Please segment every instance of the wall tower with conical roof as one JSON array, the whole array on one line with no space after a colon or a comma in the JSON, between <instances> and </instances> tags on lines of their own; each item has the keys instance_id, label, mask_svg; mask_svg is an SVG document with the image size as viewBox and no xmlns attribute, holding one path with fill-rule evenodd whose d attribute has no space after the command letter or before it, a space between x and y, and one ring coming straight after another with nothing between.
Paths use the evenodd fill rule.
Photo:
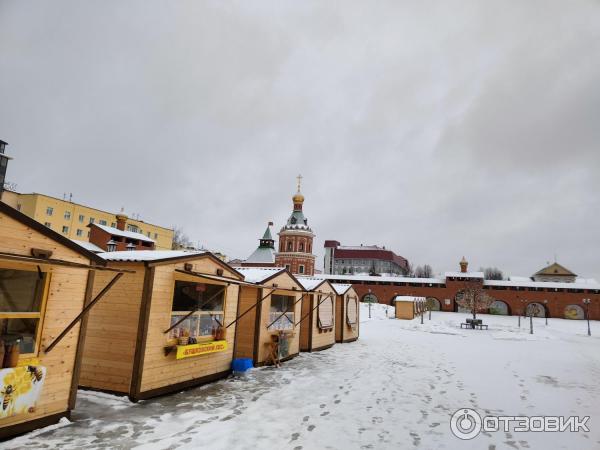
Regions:
<instances>
[{"instance_id":1,"label":"wall tower with conical roof","mask_svg":"<svg viewBox=\"0 0 600 450\"><path fill-rule=\"evenodd\" d=\"M279 238L279 246L278 251L275 256L275 265L279 267L287 267L293 274L308 275L314 275L315 260L315 256L312 252L314 235L312 230L308 225L308 221L305 217L303 211L304 196L301 193L301 175L298 176L297 192L293 197L293 210L291 215L278 234Z\"/></svg>"},{"instance_id":2,"label":"wall tower with conical roof","mask_svg":"<svg viewBox=\"0 0 600 450\"><path fill-rule=\"evenodd\" d=\"M275 255L274 240L272 236L270 228L273 224L273 222L269 222L267 227L263 235L259 240L259 246L241 265L245 267L271 267L275 266Z\"/></svg>"}]
</instances>

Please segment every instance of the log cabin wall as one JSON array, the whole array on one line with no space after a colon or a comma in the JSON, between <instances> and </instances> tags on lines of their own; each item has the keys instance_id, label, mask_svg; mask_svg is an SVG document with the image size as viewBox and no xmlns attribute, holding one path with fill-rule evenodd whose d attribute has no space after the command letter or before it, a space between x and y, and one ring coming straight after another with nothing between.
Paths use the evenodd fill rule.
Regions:
<instances>
[{"instance_id":1,"label":"log cabin wall","mask_svg":"<svg viewBox=\"0 0 600 450\"><path fill-rule=\"evenodd\" d=\"M40 396L33 412L0 419L0 439L19 432L27 431L27 423L45 422L46 425L57 421L60 415L69 415L69 403L75 365L80 326L76 325L49 354L43 351L66 327L82 310L85 295L88 273L87 269L45 264L39 264L41 271L49 273L45 307L42 311L40 322L41 329L39 351L33 357L40 361L35 363L46 368L46 375ZM17 220L0 212L0 251L30 257L32 248L48 250L52 251L52 258L88 265L91 261L81 254ZM27 270L37 270L38 264L17 263L0 258L0 267ZM25 361L26 357L22 354L20 361Z\"/></svg>"},{"instance_id":2,"label":"log cabin wall","mask_svg":"<svg viewBox=\"0 0 600 450\"><path fill-rule=\"evenodd\" d=\"M80 386L120 393L129 393L136 343L140 305L146 269L143 263L112 263L108 266L135 271L135 273L126 273L112 289L93 307L88 315L80 378L79 382ZM93 292L94 296L103 289L114 276L113 272L98 272L95 276Z\"/></svg>"},{"instance_id":3,"label":"log cabin wall","mask_svg":"<svg viewBox=\"0 0 600 450\"><path fill-rule=\"evenodd\" d=\"M174 272L175 269L184 269L184 262L155 265L146 341L143 351L143 362L141 368L141 380L139 398L157 395L169 389L160 389L170 386L202 379L216 375L224 376L231 372L235 335L235 325L229 328L226 335L227 349L219 352L176 360L173 354L165 356L163 348L167 345L168 337L164 332L170 325L175 279L199 282L198 278ZM230 284L227 288L225 294L224 324L228 324L236 318L239 285ZM202 258L193 262L195 272L215 274L216 268L223 268L208 258ZM233 271L224 270L223 276L237 277ZM220 284L217 282L206 282L206 284Z\"/></svg>"}]
</instances>

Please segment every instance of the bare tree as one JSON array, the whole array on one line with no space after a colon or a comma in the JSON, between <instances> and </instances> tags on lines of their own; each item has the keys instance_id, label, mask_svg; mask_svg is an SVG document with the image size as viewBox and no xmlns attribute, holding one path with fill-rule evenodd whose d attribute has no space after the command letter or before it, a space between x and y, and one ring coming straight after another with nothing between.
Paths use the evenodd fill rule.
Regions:
<instances>
[{"instance_id":1,"label":"bare tree","mask_svg":"<svg viewBox=\"0 0 600 450\"><path fill-rule=\"evenodd\" d=\"M183 229L179 227L175 227L173 236L172 249L176 250L189 247L191 246L191 242L188 237L183 231Z\"/></svg>"},{"instance_id":2,"label":"bare tree","mask_svg":"<svg viewBox=\"0 0 600 450\"><path fill-rule=\"evenodd\" d=\"M456 303L463 308L467 309L472 313L474 321L478 312L482 312L487 311L495 299L486 292L481 284L471 283L467 282L464 286L456 295Z\"/></svg>"},{"instance_id":3,"label":"bare tree","mask_svg":"<svg viewBox=\"0 0 600 450\"><path fill-rule=\"evenodd\" d=\"M411 263L407 261L407 263L404 275L408 277L414 277L415 275L412 263Z\"/></svg>"},{"instance_id":4,"label":"bare tree","mask_svg":"<svg viewBox=\"0 0 600 450\"><path fill-rule=\"evenodd\" d=\"M423 265L425 266L419 266L415 269L414 276L417 278L431 278L433 275L433 270L431 266L427 264Z\"/></svg>"},{"instance_id":5,"label":"bare tree","mask_svg":"<svg viewBox=\"0 0 600 450\"><path fill-rule=\"evenodd\" d=\"M483 268L479 269L484 273L484 278L487 280L502 280L504 279L503 274L503 272L499 269L495 267L486 267L488 268Z\"/></svg>"}]
</instances>

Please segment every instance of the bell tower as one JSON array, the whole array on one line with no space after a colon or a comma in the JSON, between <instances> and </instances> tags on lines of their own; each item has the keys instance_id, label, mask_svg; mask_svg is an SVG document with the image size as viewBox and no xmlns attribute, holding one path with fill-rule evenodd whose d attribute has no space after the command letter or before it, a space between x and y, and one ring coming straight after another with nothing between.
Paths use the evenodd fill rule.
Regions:
<instances>
[{"instance_id":1,"label":"bell tower","mask_svg":"<svg viewBox=\"0 0 600 450\"><path fill-rule=\"evenodd\" d=\"M292 197L293 203L293 210L291 215L278 234L279 238L279 246L275 258L275 265L279 267L287 267L293 274L302 275L314 275L315 260L315 256L312 252L314 235L312 229L308 226L308 222L303 213L303 209L304 197L301 192L301 185L302 175L297 176L297 193Z\"/></svg>"}]
</instances>

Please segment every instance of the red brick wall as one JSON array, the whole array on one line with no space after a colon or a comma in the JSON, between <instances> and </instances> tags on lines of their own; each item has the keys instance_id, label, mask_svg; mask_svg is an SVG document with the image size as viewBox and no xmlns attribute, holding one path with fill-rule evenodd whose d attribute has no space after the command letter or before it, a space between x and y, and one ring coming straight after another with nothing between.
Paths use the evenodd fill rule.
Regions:
<instances>
[{"instance_id":1,"label":"red brick wall","mask_svg":"<svg viewBox=\"0 0 600 450\"><path fill-rule=\"evenodd\" d=\"M522 288L518 290L502 290L490 289L486 291L489 295L508 304L510 315L518 315L527 304L535 302L543 304L543 300L547 300L548 317L563 318L565 306L575 304L583 307L582 298L592 299L589 310L590 319L600 320L600 294L586 292L582 293L575 293L564 291L555 292L527 291ZM393 305L393 298L397 295L406 295L426 297L433 297L439 300L443 311L454 311L456 307L454 300L457 292L464 286L463 282L447 281L445 287L439 286L395 286L371 284L352 284L361 301L370 291L379 299L379 302ZM445 305L445 299L450 299L450 305Z\"/></svg>"}]
</instances>

